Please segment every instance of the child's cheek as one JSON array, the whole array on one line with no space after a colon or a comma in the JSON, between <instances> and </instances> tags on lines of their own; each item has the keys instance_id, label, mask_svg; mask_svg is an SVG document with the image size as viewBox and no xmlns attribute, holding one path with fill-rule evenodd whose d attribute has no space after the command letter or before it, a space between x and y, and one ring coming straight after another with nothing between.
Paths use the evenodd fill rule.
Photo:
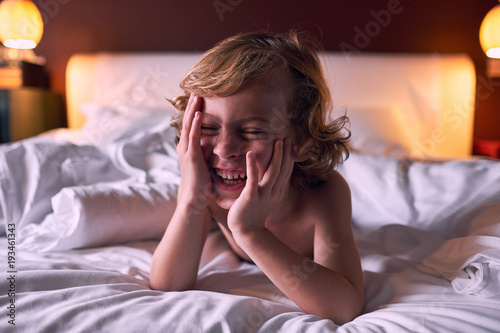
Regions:
<instances>
[{"instance_id":1,"label":"child's cheek","mask_svg":"<svg viewBox=\"0 0 500 333\"><path fill-rule=\"evenodd\" d=\"M208 159L211 154L212 154L214 146L214 139L211 137L201 137L200 141L200 145L205 159Z\"/></svg>"},{"instance_id":2,"label":"child's cheek","mask_svg":"<svg viewBox=\"0 0 500 333\"><path fill-rule=\"evenodd\" d=\"M269 166L270 162L272 159L273 150L272 147L272 143L259 143L259 144L252 147L251 150L254 152L258 169L259 171L259 179L261 179L264 173L265 173Z\"/></svg>"}]
</instances>

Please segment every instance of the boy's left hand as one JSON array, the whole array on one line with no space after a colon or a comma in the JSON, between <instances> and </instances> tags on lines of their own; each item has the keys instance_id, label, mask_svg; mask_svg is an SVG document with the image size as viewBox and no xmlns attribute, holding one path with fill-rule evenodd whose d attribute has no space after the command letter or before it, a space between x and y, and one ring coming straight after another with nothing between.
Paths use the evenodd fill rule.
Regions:
<instances>
[{"instance_id":1,"label":"boy's left hand","mask_svg":"<svg viewBox=\"0 0 500 333\"><path fill-rule=\"evenodd\" d=\"M259 229L265 228L265 222L271 211L277 207L283 199L290 185L290 178L293 170L294 160L292 150L292 139L286 138L283 140L276 140L271 161L261 180L258 179L258 170L253 152L247 152L246 157L247 177L246 184L239 197L233 204L229 211L227 219L229 227L232 233L244 233Z\"/></svg>"}]
</instances>

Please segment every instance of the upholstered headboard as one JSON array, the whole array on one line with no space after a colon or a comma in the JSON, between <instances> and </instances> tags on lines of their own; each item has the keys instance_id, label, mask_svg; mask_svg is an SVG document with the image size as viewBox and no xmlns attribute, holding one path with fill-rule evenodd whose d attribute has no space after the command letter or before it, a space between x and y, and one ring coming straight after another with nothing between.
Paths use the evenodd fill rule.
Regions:
<instances>
[{"instance_id":1,"label":"upholstered headboard","mask_svg":"<svg viewBox=\"0 0 500 333\"><path fill-rule=\"evenodd\" d=\"M335 105L334 115L346 114L351 118L354 146L361 151L392 155L407 155L419 157L437 157L442 158L467 157L471 154L475 87L474 65L468 56L461 54L442 55L438 54L368 54L348 55L327 51L320 56ZM202 54L196 53L167 52L163 53L115 53L75 54L69 61L66 73L68 121L70 128L81 128L86 120L81 108L90 103L112 108L121 105L173 111L166 99L174 97L181 92L178 84L187 71Z\"/></svg>"}]
</instances>

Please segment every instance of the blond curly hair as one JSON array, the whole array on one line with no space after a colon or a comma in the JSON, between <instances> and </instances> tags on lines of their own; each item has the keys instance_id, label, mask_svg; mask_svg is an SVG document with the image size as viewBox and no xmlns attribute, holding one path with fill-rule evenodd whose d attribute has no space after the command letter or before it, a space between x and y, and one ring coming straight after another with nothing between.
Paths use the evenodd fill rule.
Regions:
<instances>
[{"instance_id":1,"label":"blond curly hair","mask_svg":"<svg viewBox=\"0 0 500 333\"><path fill-rule=\"evenodd\" d=\"M170 101L178 111L171 123L177 130L178 138L181 130L183 114L191 93L206 97L224 97L232 94L248 85L257 81L269 82L286 78L289 84L287 112L287 117L295 131L295 143L297 147L297 156L302 156L301 161L295 163L291 181L292 185L299 189L312 188L325 182L336 166L349 156L347 146L351 132L345 127L349 120L344 114L328 124L326 115L332 108L331 98L317 54L319 49L309 36L293 31L283 34L260 32L240 34L222 41L205 53L202 57L187 73L179 85L186 93Z\"/></svg>"}]
</instances>

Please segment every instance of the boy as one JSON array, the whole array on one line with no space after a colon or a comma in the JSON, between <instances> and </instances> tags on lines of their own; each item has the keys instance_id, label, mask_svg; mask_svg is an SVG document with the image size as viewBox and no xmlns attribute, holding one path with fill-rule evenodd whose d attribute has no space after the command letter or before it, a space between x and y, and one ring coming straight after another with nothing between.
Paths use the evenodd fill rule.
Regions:
<instances>
[{"instance_id":1,"label":"boy","mask_svg":"<svg viewBox=\"0 0 500 333\"><path fill-rule=\"evenodd\" d=\"M238 35L223 41L207 52L186 75L180 85L186 93L172 101L180 116L172 121L179 134L177 149L181 167L181 182L179 187L177 208L153 257L151 272L151 288L163 290L186 290L194 287L202 251L212 221L216 221L232 249L241 258L255 263L280 290L306 312L330 319L341 325L361 314L364 300L363 280L359 257L351 229L351 205L349 188L344 180L334 169L347 153L346 143L350 134L343 128L348 119L342 116L330 124L326 124L326 114L330 106L330 98L315 51L294 32L284 35L262 32ZM300 272L301 279L286 278L296 267L308 267L307 272Z\"/></svg>"}]
</instances>

